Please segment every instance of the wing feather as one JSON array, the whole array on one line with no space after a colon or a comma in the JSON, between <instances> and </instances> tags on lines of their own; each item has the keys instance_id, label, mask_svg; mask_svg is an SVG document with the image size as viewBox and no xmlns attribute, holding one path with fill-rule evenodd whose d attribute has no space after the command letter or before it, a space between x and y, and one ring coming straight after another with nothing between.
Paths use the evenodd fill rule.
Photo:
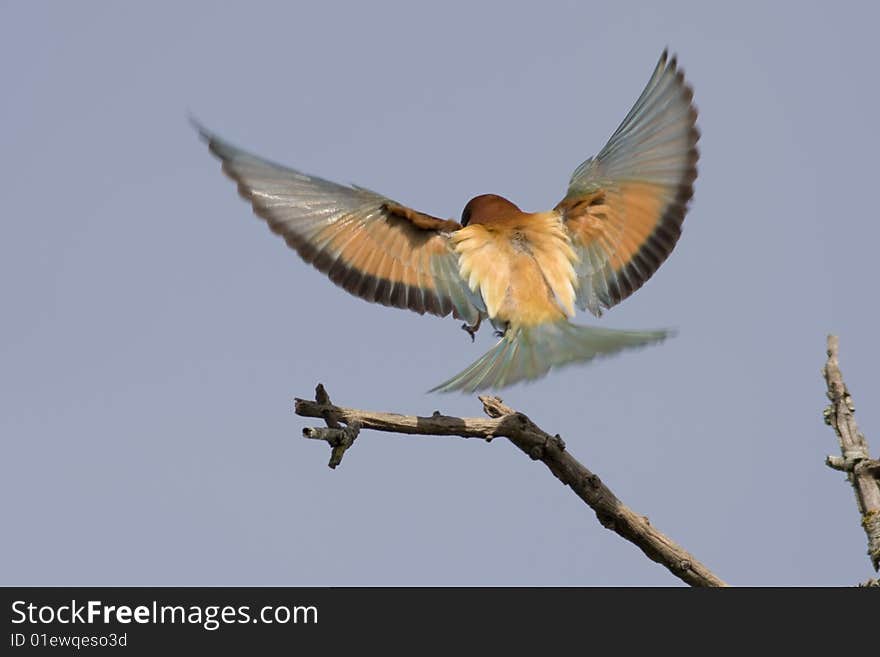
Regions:
<instances>
[{"instance_id":1,"label":"wing feather","mask_svg":"<svg viewBox=\"0 0 880 657\"><path fill-rule=\"evenodd\" d=\"M647 281L671 253L679 237L696 176L698 131L692 91L673 57L670 61L664 52L650 80L629 113L599 154L580 165L572 175L567 196L556 206L580 260L575 268L579 281L577 304L597 315L623 300Z\"/></svg>"},{"instance_id":2,"label":"wing feather","mask_svg":"<svg viewBox=\"0 0 880 657\"><path fill-rule=\"evenodd\" d=\"M457 258L449 236L462 227L457 223L421 213L362 187L341 185L270 162L239 149L197 126L210 149L222 162L223 171L238 184L239 193L252 203L254 211L306 261L329 276L332 281L351 293L372 302L443 316L451 314L473 324L480 313L458 273Z\"/></svg>"}]
</instances>

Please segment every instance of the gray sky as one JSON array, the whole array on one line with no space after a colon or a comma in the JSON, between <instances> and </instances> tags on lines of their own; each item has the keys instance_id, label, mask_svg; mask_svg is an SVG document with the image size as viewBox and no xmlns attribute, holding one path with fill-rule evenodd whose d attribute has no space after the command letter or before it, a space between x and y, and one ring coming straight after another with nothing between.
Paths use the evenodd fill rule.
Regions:
<instances>
[{"instance_id":1,"label":"gray sky","mask_svg":"<svg viewBox=\"0 0 880 657\"><path fill-rule=\"evenodd\" d=\"M597 522L592 512L545 470L506 443L364 434L337 471L328 470L326 446L298 437L308 421L292 415L292 397L309 395L321 380L337 403L379 410L479 415L474 397L422 393L481 355L495 340L484 330L473 346L455 322L372 305L348 295L304 263L251 214L186 121L188 111L233 143L311 173L372 188L430 213L457 218L470 196L501 193L528 210L548 209L560 199L574 166L599 150L639 94L665 45L679 55L700 109L700 175L681 241L669 260L639 292L599 320L607 328L679 328L675 340L504 391L505 401L565 438L570 449L623 499L733 584L851 585L871 575L851 488L822 462L837 446L822 420L824 337L829 330L841 334L843 370L875 454L880 448L880 367L876 289L878 108L876 10L867 3L773 4L478 3L271 4L0 3L0 175L3 236L0 240L0 508L4 528L0 551L2 584L567 585L669 585L678 581Z\"/></svg>"}]
</instances>

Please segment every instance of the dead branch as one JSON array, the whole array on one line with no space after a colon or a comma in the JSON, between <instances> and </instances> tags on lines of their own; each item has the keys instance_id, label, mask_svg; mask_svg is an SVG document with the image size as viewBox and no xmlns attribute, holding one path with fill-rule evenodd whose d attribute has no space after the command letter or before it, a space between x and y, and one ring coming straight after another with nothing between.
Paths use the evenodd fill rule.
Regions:
<instances>
[{"instance_id":1,"label":"dead branch","mask_svg":"<svg viewBox=\"0 0 880 657\"><path fill-rule=\"evenodd\" d=\"M332 404L323 386L318 384L315 401L295 399L295 413L304 417L324 418L328 428L307 428L302 431L306 437L328 441L333 451L329 466L335 468L362 429L416 435L458 436L466 438L479 438L489 441L496 437L506 438L532 459L540 461L565 485L570 487L582 500L594 510L601 524L637 546L652 560L664 566L674 575L692 586L726 587L724 582L675 542L651 525L647 517L636 513L621 502L599 477L571 456L559 435L550 435L532 422L528 417L503 404L500 398L489 396L480 396L487 418L461 418L441 415L438 411L428 418L381 412L373 412L341 407ZM341 429L340 421L348 426Z\"/></svg>"},{"instance_id":2,"label":"dead branch","mask_svg":"<svg viewBox=\"0 0 880 657\"><path fill-rule=\"evenodd\" d=\"M880 463L870 458L867 440L859 430L854 417L855 406L841 375L838 358L839 342L837 336L829 335L827 339L827 362L822 371L827 384L827 395L831 402L824 412L825 422L833 427L838 438L842 456L827 456L826 463L829 467L845 472L854 490L856 501L868 542L868 554L875 571L880 570Z\"/></svg>"}]
</instances>

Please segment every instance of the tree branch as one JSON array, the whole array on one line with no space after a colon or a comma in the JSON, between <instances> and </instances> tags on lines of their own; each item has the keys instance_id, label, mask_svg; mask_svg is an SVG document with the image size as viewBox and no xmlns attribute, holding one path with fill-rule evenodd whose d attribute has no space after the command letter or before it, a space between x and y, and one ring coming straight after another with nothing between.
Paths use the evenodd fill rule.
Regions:
<instances>
[{"instance_id":1,"label":"tree branch","mask_svg":"<svg viewBox=\"0 0 880 657\"><path fill-rule=\"evenodd\" d=\"M503 404L500 398L489 396L480 397L487 418L461 418L441 415L438 411L429 417L408 416L390 413L365 411L336 406L331 403L323 387L319 383L315 401L295 399L295 411L298 416L324 418L329 428L304 429L304 436L325 440L332 445L335 461L331 459L330 468L338 465L347 446L341 448L343 441L339 434L339 422L345 423L348 429L366 429L405 434L452 436L490 440L496 437L505 437L532 459L541 461L565 485L594 510L601 524L637 546L651 559L665 567L674 575L692 586L727 586L724 582L679 545L651 525L647 517L638 514L622 503L600 479L571 455L559 435L550 435L532 422L528 417Z\"/></svg>"},{"instance_id":2,"label":"tree branch","mask_svg":"<svg viewBox=\"0 0 880 657\"><path fill-rule=\"evenodd\" d=\"M847 478L853 487L858 508L862 518L862 525L866 533L868 542L868 553L875 571L880 570L880 463L869 456L869 447L865 436L859 432L854 416L854 404L841 374L838 357L839 343L837 336L829 335L827 339L827 361L823 371L827 386L827 395L831 402L823 414L826 423L833 427L838 438L842 456L827 456L826 463L829 467L846 472Z\"/></svg>"}]
</instances>

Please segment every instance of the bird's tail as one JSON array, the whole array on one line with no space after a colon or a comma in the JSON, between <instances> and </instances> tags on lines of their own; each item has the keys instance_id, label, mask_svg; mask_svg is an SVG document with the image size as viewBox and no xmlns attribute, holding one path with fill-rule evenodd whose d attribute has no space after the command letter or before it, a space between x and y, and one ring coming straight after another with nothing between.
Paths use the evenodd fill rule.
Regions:
<instances>
[{"instance_id":1,"label":"bird's tail","mask_svg":"<svg viewBox=\"0 0 880 657\"><path fill-rule=\"evenodd\" d=\"M458 390L469 393L480 390L502 388L520 381L540 378L552 368L578 362L585 362L600 356L607 356L623 350L659 342L672 335L671 331L664 330L650 331L625 331L575 325L565 320L530 327L521 327L509 330L493 348L459 374L433 388L430 392L449 392Z\"/></svg>"}]
</instances>

